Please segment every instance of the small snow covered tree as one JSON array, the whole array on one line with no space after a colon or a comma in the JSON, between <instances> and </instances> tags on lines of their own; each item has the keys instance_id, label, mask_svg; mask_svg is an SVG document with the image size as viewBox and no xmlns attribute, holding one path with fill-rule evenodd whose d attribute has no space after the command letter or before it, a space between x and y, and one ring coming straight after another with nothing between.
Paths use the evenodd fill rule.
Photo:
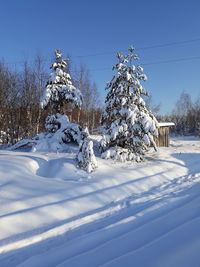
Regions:
<instances>
[{"instance_id":1,"label":"small snow covered tree","mask_svg":"<svg viewBox=\"0 0 200 267\"><path fill-rule=\"evenodd\" d=\"M82 133L82 139L79 145L79 151L77 155L78 166L83 169L89 173L95 171L95 170L97 167L97 162L94 154L93 147L93 142L87 137L89 137L89 133L87 129L87 127Z\"/></svg>"},{"instance_id":2,"label":"small snow covered tree","mask_svg":"<svg viewBox=\"0 0 200 267\"><path fill-rule=\"evenodd\" d=\"M82 96L80 90L76 88L72 84L71 78L69 73L67 73L67 60L63 60L61 52L59 50L55 50L55 61L50 68L52 69L52 72L48 81L46 87L44 94L41 100L41 108L45 108L49 106L54 109L56 113L60 113L64 103L70 103L75 107L80 107L82 103Z\"/></svg>"},{"instance_id":3,"label":"small snow covered tree","mask_svg":"<svg viewBox=\"0 0 200 267\"><path fill-rule=\"evenodd\" d=\"M104 135L101 141L101 145L102 151L106 151L101 156L105 158L113 158L124 161L129 160L141 161L149 146L153 146L156 151L156 146L153 137L158 135L157 129L158 125L157 121L153 114L148 110L142 97L142 95L147 95L146 91L141 84L141 81L146 81L147 77L143 72L143 68L139 65L133 65L131 61L139 59L138 57L134 52L134 48L130 46L129 51L130 53L126 56L120 53L116 54L119 61L113 68L116 72L112 79L108 84L106 89L108 90L105 102L105 108L101 120L104 130Z\"/></svg>"}]
</instances>

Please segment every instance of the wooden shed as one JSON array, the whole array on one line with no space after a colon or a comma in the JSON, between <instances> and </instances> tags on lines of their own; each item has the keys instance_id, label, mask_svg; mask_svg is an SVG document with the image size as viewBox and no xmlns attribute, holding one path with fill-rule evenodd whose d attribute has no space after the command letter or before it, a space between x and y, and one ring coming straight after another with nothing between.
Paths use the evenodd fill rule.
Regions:
<instances>
[{"instance_id":1,"label":"wooden shed","mask_svg":"<svg viewBox=\"0 0 200 267\"><path fill-rule=\"evenodd\" d=\"M170 127L174 126L176 124L169 122L165 122L163 123L159 123L158 136L158 138L155 138L156 145L159 147L169 147L169 139Z\"/></svg>"}]
</instances>

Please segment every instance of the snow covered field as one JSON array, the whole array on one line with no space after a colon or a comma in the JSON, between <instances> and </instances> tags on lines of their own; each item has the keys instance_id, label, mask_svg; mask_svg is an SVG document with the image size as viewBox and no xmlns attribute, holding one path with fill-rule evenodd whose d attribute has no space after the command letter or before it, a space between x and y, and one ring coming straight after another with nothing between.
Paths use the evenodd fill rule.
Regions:
<instances>
[{"instance_id":1,"label":"snow covered field","mask_svg":"<svg viewBox=\"0 0 200 267\"><path fill-rule=\"evenodd\" d=\"M169 148L159 148L159 153L151 152L144 163L118 163L108 160L97 158L99 167L95 173L89 174L77 168L74 159L75 153L65 153L67 154L16 152L0 150L0 267L19 266L68 266L72 267L77 266L85 267L94 266L114 266L191 267L200 267L200 140L193 138L173 139Z\"/></svg>"}]
</instances>

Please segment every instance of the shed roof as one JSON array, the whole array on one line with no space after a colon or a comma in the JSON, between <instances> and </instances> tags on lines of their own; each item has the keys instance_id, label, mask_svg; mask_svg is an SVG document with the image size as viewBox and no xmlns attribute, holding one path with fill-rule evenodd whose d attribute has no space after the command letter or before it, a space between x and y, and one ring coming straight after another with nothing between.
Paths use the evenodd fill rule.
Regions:
<instances>
[{"instance_id":1,"label":"shed roof","mask_svg":"<svg viewBox=\"0 0 200 267\"><path fill-rule=\"evenodd\" d=\"M159 127L163 127L168 126L168 127L176 125L172 122L160 122L158 123Z\"/></svg>"}]
</instances>

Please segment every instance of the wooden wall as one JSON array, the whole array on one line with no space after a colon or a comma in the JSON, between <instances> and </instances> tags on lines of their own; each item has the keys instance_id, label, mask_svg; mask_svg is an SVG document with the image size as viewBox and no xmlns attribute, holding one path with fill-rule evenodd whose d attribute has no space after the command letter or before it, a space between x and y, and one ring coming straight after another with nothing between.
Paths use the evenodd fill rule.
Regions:
<instances>
[{"instance_id":1,"label":"wooden wall","mask_svg":"<svg viewBox=\"0 0 200 267\"><path fill-rule=\"evenodd\" d=\"M168 147L169 145L169 128L171 127L167 126L161 126L160 128L159 126L158 133L158 138L155 138L156 145L159 147Z\"/></svg>"}]
</instances>

